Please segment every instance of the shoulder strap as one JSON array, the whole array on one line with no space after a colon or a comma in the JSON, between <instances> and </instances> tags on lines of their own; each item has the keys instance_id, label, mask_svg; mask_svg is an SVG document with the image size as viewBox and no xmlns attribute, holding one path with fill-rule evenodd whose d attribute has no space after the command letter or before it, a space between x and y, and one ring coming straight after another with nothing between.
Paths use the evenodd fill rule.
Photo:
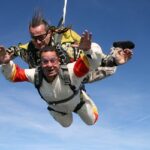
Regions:
<instances>
[{"instance_id":1,"label":"shoulder strap","mask_svg":"<svg viewBox=\"0 0 150 150\"><path fill-rule=\"evenodd\" d=\"M63 33L67 31L69 28L65 27L67 28L63 27L58 27L54 29L53 36L53 45L57 46L56 47L57 54L58 54L61 60L61 64L66 64L70 62L70 61L69 57L67 53L63 48L61 44L62 37Z\"/></svg>"},{"instance_id":2,"label":"shoulder strap","mask_svg":"<svg viewBox=\"0 0 150 150\"><path fill-rule=\"evenodd\" d=\"M61 65L60 73L61 77L65 83L67 85L71 84L71 82L68 70L67 65Z\"/></svg>"},{"instance_id":3,"label":"shoulder strap","mask_svg":"<svg viewBox=\"0 0 150 150\"><path fill-rule=\"evenodd\" d=\"M61 60L60 59L61 63L62 64L65 65L63 64L68 64L70 61L70 59L67 53L63 48L61 44L57 44L56 47L57 54L58 54Z\"/></svg>"},{"instance_id":4,"label":"shoulder strap","mask_svg":"<svg viewBox=\"0 0 150 150\"><path fill-rule=\"evenodd\" d=\"M42 83L42 79L43 79L41 67L37 67L35 71L34 84L36 88L39 88L40 87Z\"/></svg>"},{"instance_id":5,"label":"shoulder strap","mask_svg":"<svg viewBox=\"0 0 150 150\"><path fill-rule=\"evenodd\" d=\"M34 83L35 87L38 91L38 92L42 99L44 99L40 92L40 88L42 83L43 78L43 74L41 68L42 67L37 67L35 72L34 79Z\"/></svg>"},{"instance_id":6,"label":"shoulder strap","mask_svg":"<svg viewBox=\"0 0 150 150\"><path fill-rule=\"evenodd\" d=\"M80 90L80 88L78 89L77 90L75 86L71 84L70 75L69 77L68 69L66 65L61 65L60 74L60 76L65 83L65 85L69 85L71 89L73 92L74 93L70 96L62 100L58 101L54 101L48 102L48 104L53 105L54 105L67 102L71 100L75 95L77 95Z\"/></svg>"},{"instance_id":7,"label":"shoulder strap","mask_svg":"<svg viewBox=\"0 0 150 150\"><path fill-rule=\"evenodd\" d=\"M71 29L71 27L70 26L66 27L62 26L60 27L56 27L54 31L54 37L53 35L55 45L60 44L61 44L62 38L62 37L67 31Z\"/></svg>"},{"instance_id":8,"label":"shoulder strap","mask_svg":"<svg viewBox=\"0 0 150 150\"><path fill-rule=\"evenodd\" d=\"M72 90L75 96L76 94L77 92L78 94L79 89L75 89L77 88L75 86L71 84L71 82L68 70L67 65L61 65L60 74L61 77L65 83L65 85L69 85Z\"/></svg>"}]
</instances>

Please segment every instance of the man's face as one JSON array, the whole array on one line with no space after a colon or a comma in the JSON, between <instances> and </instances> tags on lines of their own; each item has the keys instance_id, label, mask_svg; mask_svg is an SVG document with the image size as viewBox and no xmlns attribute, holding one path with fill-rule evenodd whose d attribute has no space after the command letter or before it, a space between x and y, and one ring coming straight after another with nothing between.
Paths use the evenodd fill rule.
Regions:
<instances>
[{"instance_id":1,"label":"man's face","mask_svg":"<svg viewBox=\"0 0 150 150\"><path fill-rule=\"evenodd\" d=\"M36 27L30 27L29 30L31 35L32 41L34 45L37 49L40 49L48 45L50 41L51 37L51 33L50 29L48 32L46 29L44 24L42 24Z\"/></svg>"},{"instance_id":2,"label":"man's face","mask_svg":"<svg viewBox=\"0 0 150 150\"><path fill-rule=\"evenodd\" d=\"M53 81L58 74L59 72L60 64L59 59L55 51L49 51L45 52L42 52L41 55L41 68L42 66L43 73L48 81L51 82Z\"/></svg>"}]
</instances>

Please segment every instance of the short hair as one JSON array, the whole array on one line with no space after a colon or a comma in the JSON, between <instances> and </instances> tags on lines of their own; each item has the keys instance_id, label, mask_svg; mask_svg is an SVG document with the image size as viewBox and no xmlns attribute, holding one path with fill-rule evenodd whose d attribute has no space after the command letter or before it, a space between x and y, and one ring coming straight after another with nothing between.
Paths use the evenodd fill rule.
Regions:
<instances>
[{"instance_id":1,"label":"short hair","mask_svg":"<svg viewBox=\"0 0 150 150\"><path fill-rule=\"evenodd\" d=\"M47 52L51 51L51 52L55 51L57 56L59 57L58 52L57 54L56 46L46 46L40 49L40 57L42 52Z\"/></svg>"},{"instance_id":2,"label":"short hair","mask_svg":"<svg viewBox=\"0 0 150 150\"><path fill-rule=\"evenodd\" d=\"M39 10L35 10L34 14L29 24L29 30L31 26L32 27L36 27L42 24L46 26L45 27L46 31L48 31L50 26L47 21L43 18L42 12L38 9Z\"/></svg>"}]
</instances>

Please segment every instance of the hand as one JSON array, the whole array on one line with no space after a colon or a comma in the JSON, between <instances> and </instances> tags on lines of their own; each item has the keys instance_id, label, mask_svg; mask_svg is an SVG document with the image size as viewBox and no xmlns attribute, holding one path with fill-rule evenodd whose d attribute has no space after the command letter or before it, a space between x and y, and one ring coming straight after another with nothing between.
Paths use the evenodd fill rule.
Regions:
<instances>
[{"instance_id":1,"label":"hand","mask_svg":"<svg viewBox=\"0 0 150 150\"><path fill-rule=\"evenodd\" d=\"M93 34L89 33L86 29L85 32L82 34L79 46L79 49L82 49L83 51L87 51L91 49L91 43L92 35Z\"/></svg>"},{"instance_id":2,"label":"hand","mask_svg":"<svg viewBox=\"0 0 150 150\"><path fill-rule=\"evenodd\" d=\"M9 62L11 59L11 55L8 53L6 51L4 46L0 45L0 64L4 64L9 63Z\"/></svg>"},{"instance_id":3,"label":"hand","mask_svg":"<svg viewBox=\"0 0 150 150\"><path fill-rule=\"evenodd\" d=\"M116 47L115 57L116 63L120 65L125 63L132 58L133 53L131 49L128 48L122 49L119 48L118 51Z\"/></svg>"},{"instance_id":4,"label":"hand","mask_svg":"<svg viewBox=\"0 0 150 150\"><path fill-rule=\"evenodd\" d=\"M5 54L5 47L1 45L0 46L0 56L6 55Z\"/></svg>"}]
</instances>

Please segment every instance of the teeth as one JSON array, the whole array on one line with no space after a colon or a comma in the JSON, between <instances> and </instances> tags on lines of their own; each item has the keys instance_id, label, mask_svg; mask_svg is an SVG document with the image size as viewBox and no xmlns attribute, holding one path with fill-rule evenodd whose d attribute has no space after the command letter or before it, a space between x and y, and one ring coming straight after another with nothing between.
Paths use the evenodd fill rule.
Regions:
<instances>
[{"instance_id":1,"label":"teeth","mask_svg":"<svg viewBox=\"0 0 150 150\"><path fill-rule=\"evenodd\" d=\"M52 72L54 70L49 70L47 71Z\"/></svg>"}]
</instances>

